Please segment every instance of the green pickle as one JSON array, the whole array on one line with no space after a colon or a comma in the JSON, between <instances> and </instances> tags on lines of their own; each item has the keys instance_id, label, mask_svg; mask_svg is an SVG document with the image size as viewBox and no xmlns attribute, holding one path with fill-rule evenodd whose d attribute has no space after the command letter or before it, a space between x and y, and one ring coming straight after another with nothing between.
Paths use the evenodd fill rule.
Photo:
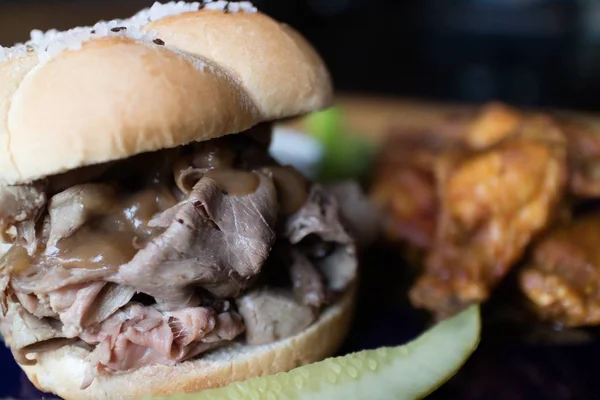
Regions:
<instances>
[{"instance_id":1,"label":"green pickle","mask_svg":"<svg viewBox=\"0 0 600 400\"><path fill-rule=\"evenodd\" d=\"M376 400L421 399L431 393L453 376L461 367L477 347L480 336L480 306L474 305L453 317L437 324L412 341L402 346L363 351L299 367L291 371L231 384L226 387L202 391L198 393L173 396L169 400L221 400L244 399L268 400L282 399L297 400L360 399Z\"/></svg>"}]
</instances>

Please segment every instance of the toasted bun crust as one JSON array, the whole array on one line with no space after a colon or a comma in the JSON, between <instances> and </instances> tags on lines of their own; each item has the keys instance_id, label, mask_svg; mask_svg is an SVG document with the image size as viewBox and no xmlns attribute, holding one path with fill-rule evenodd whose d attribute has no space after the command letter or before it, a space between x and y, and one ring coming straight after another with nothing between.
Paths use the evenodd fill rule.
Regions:
<instances>
[{"instance_id":1,"label":"toasted bun crust","mask_svg":"<svg viewBox=\"0 0 600 400\"><path fill-rule=\"evenodd\" d=\"M353 313L355 289L351 287L340 301L326 310L317 322L300 334L268 345L256 346L244 346L239 344L218 350L194 361L184 362L173 367L161 365L148 366L130 373L119 375L98 377L90 387L83 391L79 388L83 378L84 366L84 359L88 353L81 348L70 346L39 355L37 364L32 366L21 366L32 383L40 390L57 394L66 400L105 399L130 399L148 396L166 396L181 393L192 393L203 389L221 387L230 383L291 370L296 367L321 360L334 354L341 345L347 334Z\"/></svg>"},{"instance_id":2,"label":"toasted bun crust","mask_svg":"<svg viewBox=\"0 0 600 400\"><path fill-rule=\"evenodd\" d=\"M137 154L214 138L248 129L257 123L301 115L330 106L333 95L329 74L318 54L297 32L261 13L226 13L219 11L200 10L172 16L152 22L142 29L155 32L164 44L113 36L85 41L79 50L65 50L43 63L34 52L0 63L0 185L23 183L79 167L128 157Z\"/></svg>"}]
</instances>

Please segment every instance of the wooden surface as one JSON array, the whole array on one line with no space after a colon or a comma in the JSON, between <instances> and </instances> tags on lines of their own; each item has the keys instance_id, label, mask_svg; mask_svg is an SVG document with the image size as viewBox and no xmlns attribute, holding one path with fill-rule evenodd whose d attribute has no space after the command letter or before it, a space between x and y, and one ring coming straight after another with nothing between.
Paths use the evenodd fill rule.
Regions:
<instances>
[{"instance_id":1,"label":"wooden surface","mask_svg":"<svg viewBox=\"0 0 600 400\"><path fill-rule=\"evenodd\" d=\"M355 133L367 136L375 142L380 142L393 126L409 128L425 128L433 126L448 116L454 114L472 111L482 104L439 103L415 99L370 97L353 94L340 94L336 101L336 106L340 108L343 113L345 123ZM600 118L596 115L579 113L569 110L551 110L551 111L583 120L600 128ZM290 121L290 126L299 129L305 128L301 119ZM548 110L538 110L543 112Z\"/></svg>"},{"instance_id":2,"label":"wooden surface","mask_svg":"<svg viewBox=\"0 0 600 400\"><path fill-rule=\"evenodd\" d=\"M460 112L473 108L467 105L460 105L440 104L418 100L371 97L348 94L343 94L338 97L335 104L342 111L345 123L353 131L359 134L368 136L375 142L380 141L386 134L392 125L398 125L417 128L430 126L440 120L449 113ZM299 129L305 128L301 119L290 121L290 126Z\"/></svg>"}]
</instances>

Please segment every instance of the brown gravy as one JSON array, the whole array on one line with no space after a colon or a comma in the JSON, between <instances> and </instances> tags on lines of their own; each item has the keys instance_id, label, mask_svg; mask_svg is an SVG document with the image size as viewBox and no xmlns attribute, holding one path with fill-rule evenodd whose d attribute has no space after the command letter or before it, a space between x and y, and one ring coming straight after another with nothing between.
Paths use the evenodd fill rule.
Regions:
<instances>
[{"instance_id":1,"label":"brown gravy","mask_svg":"<svg viewBox=\"0 0 600 400\"><path fill-rule=\"evenodd\" d=\"M129 194L117 190L110 197L104 198L95 195L81 204L85 207L94 209L83 225L69 236L60 238L54 247L46 249L46 242L39 243L38 253L31 258L21 246L13 246L0 261L0 268L10 273L20 273L38 266L61 266L65 268L106 269L115 269L131 260L140 248L163 232L165 228L152 228L148 226L149 221L158 214L177 204L179 192L173 193L170 187L176 177L188 168L199 172L198 178L208 178L215 182L216 186L229 196L243 196L256 192L261 182L257 173L235 168L237 152L232 148L214 143L201 143L195 148L193 154L183 155L160 163L160 168L169 170L169 175L162 175L149 186L149 180L142 181L142 189ZM307 180L292 168L272 166L266 169L271 172L277 189L282 214L290 214L298 210L307 200ZM76 171L73 180L61 175L62 187L80 179L98 178L103 181L115 179L120 182L117 175L107 173L101 177L97 176L103 172L104 168ZM125 165L125 171L118 171L124 177L129 177L128 168L152 173L153 167L134 160Z\"/></svg>"},{"instance_id":2,"label":"brown gravy","mask_svg":"<svg viewBox=\"0 0 600 400\"><path fill-rule=\"evenodd\" d=\"M256 173L241 170L225 169L213 169L205 173L204 177L208 178L214 181L219 189L231 196L241 196L250 194L255 192L260 183L260 179Z\"/></svg>"},{"instance_id":3,"label":"brown gravy","mask_svg":"<svg viewBox=\"0 0 600 400\"><path fill-rule=\"evenodd\" d=\"M57 243L58 254L52 256L53 260L53 264L57 263L65 268L98 269L116 269L121 265L130 261L138 250L134 246L135 235L131 232L106 232L94 230L86 227L70 237L63 239Z\"/></svg>"},{"instance_id":4,"label":"brown gravy","mask_svg":"<svg viewBox=\"0 0 600 400\"><path fill-rule=\"evenodd\" d=\"M29 256L26 250L22 247L17 245L13 245L5 254L0 261L0 270L4 273L12 273L17 274L21 272L26 270L30 265L32 260Z\"/></svg>"},{"instance_id":5,"label":"brown gravy","mask_svg":"<svg viewBox=\"0 0 600 400\"><path fill-rule=\"evenodd\" d=\"M106 215L102 221L102 227L123 232L128 232L141 237L148 237L157 235L156 229L148 227L149 221L157 214L177 204L177 201L167 187L160 185L156 185L128 196L123 199L117 208L117 212L111 215Z\"/></svg>"},{"instance_id":6,"label":"brown gravy","mask_svg":"<svg viewBox=\"0 0 600 400\"><path fill-rule=\"evenodd\" d=\"M112 212L93 221L70 237L61 239L57 244L58 254L53 257L66 268L86 268L90 269L105 268L115 268L131 260L139 248L139 243L153 238L161 234L161 229L152 228L148 227L148 222L157 214L175 205L176 201L166 186L156 185L130 195L123 196Z\"/></svg>"},{"instance_id":7,"label":"brown gravy","mask_svg":"<svg viewBox=\"0 0 600 400\"><path fill-rule=\"evenodd\" d=\"M293 168L289 167L269 167L265 169L271 173L277 189L279 205L280 205L280 214L285 215L289 215L294 213L300 209L306 202L308 198L308 182L306 178Z\"/></svg>"},{"instance_id":8,"label":"brown gravy","mask_svg":"<svg viewBox=\"0 0 600 400\"><path fill-rule=\"evenodd\" d=\"M148 222L157 214L175 205L176 200L167 187L162 185L155 185L143 190L114 200L114 205L105 207L103 215L99 215L89 221L71 236L60 239L56 245L56 250L47 255L42 245L34 257L29 257L25 249L20 246L12 246L3 258L2 263L8 272L17 274L37 265L58 265L70 269L115 269L131 260L138 250L140 245L162 233L162 228L148 228Z\"/></svg>"},{"instance_id":9,"label":"brown gravy","mask_svg":"<svg viewBox=\"0 0 600 400\"><path fill-rule=\"evenodd\" d=\"M234 150L214 142L203 142L198 145L196 150L191 159L191 166L195 168L206 169L208 170L226 168L231 168L235 162L236 154Z\"/></svg>"}]
</instances>

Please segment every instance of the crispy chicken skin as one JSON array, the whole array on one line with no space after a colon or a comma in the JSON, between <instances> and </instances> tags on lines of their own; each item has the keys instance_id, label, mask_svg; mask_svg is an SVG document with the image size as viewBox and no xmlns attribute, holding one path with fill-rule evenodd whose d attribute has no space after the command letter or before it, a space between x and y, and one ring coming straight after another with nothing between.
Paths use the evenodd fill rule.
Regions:
<instances>
[{"instance_id":1,"label":"crispy chicken skin","mask_svg":"<svg viewBox=\"0 0 600 400\"><path fill-rule=\"evenodd\" d=\"M426 249L430 247L433 240L438 204L434 177L430 171L420 169L416 167L407 166L390 175L388 180L374 188L372 198L375 203L385 206L387 212L393 215L393 219L385 219L383 222L386 235L390 238L401 238L412 246L422 249Z\"/></svg>"},{"instance_id":2,"label":"crispy chicken skin","mask_svg":"<svg viewBox=\"0 0 600 400\"><path fill-rule=\"evenodd\" d=\"M438 158L444 153L458 151L464 147L463 136L465 125L463 119L450 119L447 124L433 131L413 130L397 135L390 135L390 141L384 146L378 158L370 197L375 205L393 218L384 219L384 230L389 240L402 242L421 250L431 247L434 237L439 204L435 174L435 168Z\"/></svg>"},{"instance_id":3,"label":"crispy chicken skin","mask_svg":"<svg viewBox=\"0 0 600 400\"><path fill-rule=\"evenodd\" d=\"M433 245L426 256L424 273L410 291L410 299L415 306L427 309L435 313L441 318L453 313L471 303L486 300L497 283L506 275L513 265L522 255L530 241L553 220L558 205L566 182L566 155L564 137L549 119L536 116L522 123L515 134L484 150L472 150L460 155L445 155L438 160L436 172L440 198L440 208Z\"/></svg>"},{"instance_id":4,"label":"crispy chicken skin","mask_svg":"<svg viewBox=\"0 0 600 400\"><path fill-rule=\"evenodd\" d=\"M524 116L515 109L493 102L482 108L478 114L468 119L455 120L447 126L427 132L406 132L392 137L380 155L375 183L371 191L374 202L390 214L386 228L389 237L422 251L423 272L410 291L410 301L417 307L429 310L439 318L452 314L468 304L486 300L497 283L503 278L522 255L530 241L553 221L565 189L567 177L567 148L564 133L552 118L541 115Z\"/></svg>"},{"instance_id":5,"label":"crispy chicken skin","mask_svg":"<svg viewBox=\"0 0 600 400\"><path fill-rule=\"evenodd\" d=\"M487 148L499 142L514 133L522 122L524 116L517 110L500 103L490 103L483 107L479 114L468 126L466 130L464 139L468 146L473 149L482 149Z\"/></svg>"},{"instance_id":6,"label":"crispy chicken skin","mask_svg":"<svg viewBox=\"0 0 600 400\"><path fill-rule=\"evenodd\" d=\"M531 258L519 274L519 282L521 289L531 302L534 310L542 319L560 323L570 327L600 324L600 211L593 214L583 216L571 223L559 226L549 231L533 246Z\"/></svg>"},{"instance_id":7,"label":"crispy chicken skin","mask_svg":"<svg viewBox=\"0 0 600 400\"><path fill-rule=\"evenodd\" d=\"M568 141L569 164L570 168L569 191L573 196L581 198L600 198L600 134L590 127L580 123L576 123L572 121L562 121L561 125L563 128Z\"/></svg>"},{"instance_id":8,"label":"crispy chicken skin","mask_svg":"<svg viewBox=\"0 0 600 400\"><path fill-rule=\"evenodd\" d=\"M428 248L431 244L435 228L437 209L437 197L433 167L438 153L435 149L422 142L413 147L408 144L412 139L403 135L389 148L395 151L388 153L384 151L378 165L377 178L371 192L371 198L375 204L387 213L391 214L393 218L384 220L384 231L389 239L400 239L417 248ZM412 148L415 150L413 154L403 151Z\"/></svg>"},{"instance_id":9,"label":"crispy chicken skin","mask_svg":"<svg viewBox=\"0 0 600 400\"><path fill-rule=\"evenodd\" d=\"M430 130L394 132L380 154L370 198L390 217L384 220L388 238L405 246L410 257L416 252L422 273L408 293L412 304L432 312L438 319L453 314L469 304L487 300L494 288L532 249L534 256L520 276L521 288L534 304L542 318L570 325L600 324L600 279L595 275L594 242L600 249L600 215L592 218L599 226L581 221L565 226L536 245L535 240L570 215L578 202L600 198L600 134L591 127L573 119L539 113L526 113L501 103L489 103L475 114L434 127Z\"/></svg>"},{"instance_id":10,"label":"crispy chicken skin","mask_svg":"<svg viewBox=\"0 0 600 400\"><path fill-rule=\"evenodd\" d=\"M499 103L490 103L475 118L470 115L449 116L444 124L429 130L411 130L398 133L393 131L378 157L371 194L372 201L393 218L384 220L384 228L389 239L406 243L421 250L429 249L433 243L438 216L439 200L436 178L436 170L439 159L448 155L488 147L513 134L522 116L516 110Z\"/></svg>"}]
</instances>

